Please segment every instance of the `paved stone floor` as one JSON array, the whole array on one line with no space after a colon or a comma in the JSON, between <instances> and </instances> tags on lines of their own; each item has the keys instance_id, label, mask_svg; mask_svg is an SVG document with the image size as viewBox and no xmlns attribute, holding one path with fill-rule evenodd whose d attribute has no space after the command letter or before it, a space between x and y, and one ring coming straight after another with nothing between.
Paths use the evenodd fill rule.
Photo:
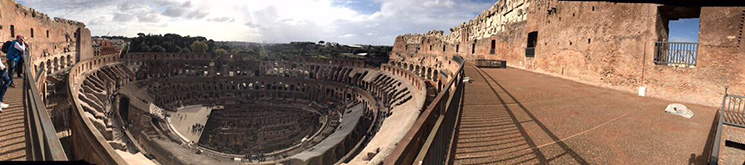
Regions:
<instances>
[{"instance_id":1,"label":"paved stone floor","mask_svg":"<svg viewBox=\"0 0 745 165\"><path fill-rule=\"evenodd\" d=\"M204 131L191 131L191 127L196 124L206 125L208 118L212 109L204 106L199 105L197 106L192 106L177 110L177 112L172 114L168 119L173 128L175 128L179 135L189 140L190 141L198 142L203 132Z\"/></svg>"},{"instance_id":2,"label":"paved stone floor","mask_svg":"<svg viewBox=\"0 0 745 165\"><path fill-rule=\"evenodd\" d=\"M586 85L568 80L512 68L504 69L479 69L468 63L464 68L466 74L473 82L466 85L464 104L457 144L455 164L633 164L705 164L713 135L714 115L717 109L713 107L686 104L696 115L691 119L665 113L664 108L672 102L659 99L638 97L634 94Z\"/></svg>"},{"instance_id":3,"label":"paved stone floor","mask_svg":"<svg viewBox=\"0 0 745 165\"><path fill-rule=\"evenodd\" d=\"M26 160L25 143L25 136L24 129L25 127L22 100L22 91L23 86L22 79L15 79L16 83L16 88L8 88L5 98L5 102L11 106L3 110L0 114L0 161L19 161Z\"/></svg>"}]
</instances>

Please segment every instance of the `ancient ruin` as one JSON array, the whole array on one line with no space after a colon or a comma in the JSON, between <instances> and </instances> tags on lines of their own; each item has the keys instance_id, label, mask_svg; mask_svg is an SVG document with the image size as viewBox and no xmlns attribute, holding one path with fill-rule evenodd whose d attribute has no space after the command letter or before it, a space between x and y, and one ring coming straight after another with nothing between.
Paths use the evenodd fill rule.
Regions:
<instances>
[{"instance_id":1,"label":"ancient ruin","mask_svg":"<svg viewBox=\"0 0 745 165\"><path fill-rule=\"evenodd\" d=\"M426 97L427 89L422 78L408 71L387 64L379 69L365 67L361 61L310 59L300 59L295 62L256 61L237 59L212 59L206 55L192 54L130 54L121 59L118 54L98 56L80 62L71 70L69 78L70 92L74 98L74 112L73 127L91 131L92 135L78 135L82 138L91 138L105 143L83 143L73 144L75 148L89 148L81 151L100 150L105 152L74 153L87 161L101 156L107 159L100 162L126 162L146 159L140 154L127 154L134 148L155 158L158 162L167 164L252 163L330 164L354 158L357 162L380 161L386 157L374 155L390 151L401 136L417 117ZM180 131L172 122L185 116L198 114L179 112L194 106L210 109L205 123L193 125L190 131ZM197 140L185 138L189 132L197 132ZM74 141L78 131L73 130ZM428 74L435 71L430 68Z\"/></svg>"},{"instance_id":2,"label":"ancient ruin","mask_svg":"<svg viewBox=\"0 0 745 165\"><path fill-rule=\"evenodd\" d=\"M434 30L423 34L406 34L396 37L389 60L377 67L360 60L298 57L291 60L259 60L226 54L125 52L125 41L92 40L90 32L83 23L48 16L10 0L0 0L0 38L9 39L22 34L31 40L22 87L8 90L16 106L1 114L0 160L31 160L50 161L81 160L95 164L683 164L741 164L745 159L745 111L743 99L745 80L743 31L745 22L745 7L699 4L685 5L660 2L561 1L555 0L502 0L472 20L456 25L447 32ZM669 21L683 18L700 18L699 43L670 42ZM695 117L683 118L662 111L670 103L683 103Z\"/></svg>"},{"instance_id":3,"label":"ancient ruin","mask_svg":"<svg viewBox=\"0 0 745 165\"><path fill-rule=\"evenodd\" d=\"M745 18L745 7L737 4L709 4L702 2L691 4L676 2L643 2L524 0L507 0L498 2L475 18L450 29L449 33L434 31L422 34L408 34L397 37L391 57L408 60L412 57L433 56L461 56L467 61L494 60L506 63L509 67L562 78L590 85L672 101L716 107L721 107L721 112L713 108L697 111L696 116L707 112L707 120L724 120L724 133L714 132L723 128L705 128L700 132L687 136L709 136L709 140L690 143L713 148L704 150L712 155L711 162L717 162L717 154L736 155L745 149L734 147L745 142L732 136L742 137L741 133L727 131L743 129L743 125L727 116L743 113L739 96L724 94L724 86L730 86L729 93L745 93L745 79L743 59L738 57L745 54L745 43L742 42ZM466 103L461 120L461 135L454 146L455 153L448 162L463 163L528 162L545 163L550 161L542 150L516 155L499 151L514 149L515 143L493 143L470 140L469 132L491 134L490 130L499 131L501 127L489 129L478 124L477 130L466 129L471 121L494 120L483 116L484 108L468 108L469 94L468 90L465 95ZM531 90L516 89L522 93L503 96L503 92L509 93L509 86L500 85L498 80L489 76L511 76L524 75L510 72L498 74L483 69L485 75L469 74L467 65L465 74L472 79L494 81L488 88L497 87L494 99L508 105L514 100L541 128L534 132L517 124L530 149L540 148L540 144L532 142L531 136L548 136L555 141L547 144L558 144L575 160L570 162L583 164L590 162L561 142L561 136L574 137L584 133L557 135L551 130L578 123L565 121L555 123L563 126L545 125L531 114L552 111L548 107L524 105L519 103L541 98L545 101L569 99L574 100L586 100L585 96L576 98L570 93L547 98L539 97L537 93L551 93L555 88L530 85ZM698 43L669 42L669 21L685 18L699 18ZM615 110L625 106L648 107L640 102L628 103L619 107L605 107L588 104L575 103L557 103L556 107L571 104L583 105L583 109L601 108ZM534 76L521 77L521 79L534 79L523 84L559 85L532 81L547 81ZM638 157L650 157L656 154L620 153L615 155L634 155ZM618 96L613 99L599 101L612 104L623 97ZM569 92L588 93L583 87ZM660 161L659 159L646 159L642 164ZM529 95L520 101L512 95ZM741 163L742 159L737 157L728 161ZM543 118L544 122L554 122L553 118ZM678 141L690 141L692 137L685 137ZM661 106L654 114L659 114L665 106ZM489 144L496 147L479 146L480 143ZM648 118L663 123L662 118ZM465 118L472 111L476 116ZM513 107L504 107L509 111L515 111ZM474 94L476 98L483 98L481 94ZM677 159L684 159L689 155L684 155ZM637 133L627 133L630 137ZM709 161L704 158L699 163Z\"/></svg>"}]
</instances>

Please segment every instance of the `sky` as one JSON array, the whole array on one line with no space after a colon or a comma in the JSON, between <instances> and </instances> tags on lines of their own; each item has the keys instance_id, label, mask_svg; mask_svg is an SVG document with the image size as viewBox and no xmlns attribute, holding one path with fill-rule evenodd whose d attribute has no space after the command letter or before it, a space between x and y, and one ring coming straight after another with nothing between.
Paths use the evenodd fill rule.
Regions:
<instances>
[{"instance_id":1,"label":"sky","mask_svg":"<svg viewBox=\"0 0 745 165\"><path fill-rule=\"evenodd\" d=\"M424 33L431 30L442 30L448 33L450 28L472 19L495 4L497 0L17 0L22 4L47 14L51 17L57 17L79 21L85 23L94 36L123 36L134 37L137 33L154 34L176 33L182 35L201 36L220 41L240 41L278 43L297 41L322 41L352 44L392 45L396 36L409 33ZM684 20L670 22L670 41L697 42L698 20ZM689 28L695 26L695 35L691 33L694 29Z\"/></svg>"},{"instance_id":2,"label":"sky","mask_svg":"<svg viewBox=\"0 0 745 165\"><path fill-rule=\"evenodd\" d=\"M698 42L699 22L699 18L694 18L692 19L682 19L674 21L669 21L669 42Z\"/></svg>"},{"instance_id":3,"label":"sky","mask_svg":"<svg viewBox=\"0 0 745 165\"><path fill-rule=\"evenodd\" d=\"M22 4L47 14L51 17L58 17L84 22L91 31L93 36L114 35L132 37L141 32L147 34L157 34L174 33L182 35L201 36L220 41L242 41L275 43L297 41L317 41L338 42L344 44L392 45L396 36L408 33L424 33L430 30L442 30L447 32L449 28L453 27L476 17L480 12L489 8L495 4L497 0L18 0Z\"/></svg>"}]
</instances>

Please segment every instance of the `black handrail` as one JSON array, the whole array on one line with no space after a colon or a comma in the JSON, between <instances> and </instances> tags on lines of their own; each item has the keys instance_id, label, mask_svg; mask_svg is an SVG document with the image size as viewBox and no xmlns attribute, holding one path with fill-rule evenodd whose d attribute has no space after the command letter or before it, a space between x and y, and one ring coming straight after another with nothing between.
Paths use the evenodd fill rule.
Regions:
<instances>
[{"instance_id":1,"label":"black handrail","mask_svg":"<svg viewBox=\"0 0 745 165\"><path fill-rule=\"evenodd\" d=\"M27 55L24 55L25 62L22 65L24 66L23 87L23 101L25 129L26 150L27 160L40 161L63 161L67 160L67 157L62 146L48 112L42 98L43 97L38 88L38 80L44 72L44 67L39 67L41 68L38 75L33 75L31 61L32 61L31 57Z\"/></svg>"}]
</instances>

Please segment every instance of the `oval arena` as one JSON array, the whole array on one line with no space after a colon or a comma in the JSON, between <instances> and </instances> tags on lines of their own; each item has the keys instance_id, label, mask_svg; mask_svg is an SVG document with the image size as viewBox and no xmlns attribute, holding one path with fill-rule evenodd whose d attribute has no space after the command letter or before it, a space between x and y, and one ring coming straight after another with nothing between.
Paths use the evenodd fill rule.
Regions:
<instances>
[{"instance_id":1,"label":"oval arena","mask_svg":"<svg viewBox=\"0 0 745 165\"><path fill-rule=\"evenodd\" d=\"M95 143L74 143L75 155L83 155L83 159L101 163L146 162L152 159L163 164L207 164L211 163L294 164L382 163L418 119L424 107L437 93L455 72L448 69L461 64L442 57L407 58L401 57L377 68L365 65L363 61L303 58L289 62L248 60L228 57L218 59L196 54L180 54L130 53L124 58L114 55L100 56L81 61L73 67L68 78L74 108L72 117L73 141L90 141ZM412 61L440 63L429 68Z\"/></svg>"}]
</instances>

